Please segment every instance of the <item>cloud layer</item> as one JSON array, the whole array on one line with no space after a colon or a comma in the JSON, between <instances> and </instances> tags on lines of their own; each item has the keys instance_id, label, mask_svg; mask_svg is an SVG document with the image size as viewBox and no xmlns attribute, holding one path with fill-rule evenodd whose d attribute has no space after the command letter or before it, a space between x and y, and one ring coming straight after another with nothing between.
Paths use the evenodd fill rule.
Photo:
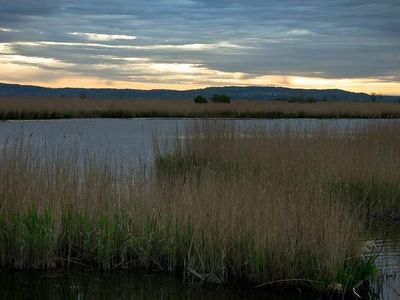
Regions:
<instances>
[{"instance_id":1,"label":"cloud layer","mask_svg":"<svg viewBox=\"0 0 400 300\"><path fill-rule=\"evenodd\" d=\"M95 86L141 87L146 88L168 87L181 89L204 86L260 84L258 85L286 85L312 87L342 87L352 89L400 94L400 2L396 0L333 0L329 1L313 0L304 1L286 0L261 1L253 0L152 0L121 0L109 1L101 0L71 1L63 0L0 0L0 81L43 84L49 86L66 84L76 86L88 84Z\"/></svg>"}]
</instances>

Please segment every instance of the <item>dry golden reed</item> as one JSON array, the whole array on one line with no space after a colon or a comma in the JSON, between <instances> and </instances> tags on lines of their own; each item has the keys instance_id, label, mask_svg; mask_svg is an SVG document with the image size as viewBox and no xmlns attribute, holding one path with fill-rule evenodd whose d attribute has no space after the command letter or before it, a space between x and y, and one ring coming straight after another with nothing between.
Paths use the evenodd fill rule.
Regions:
<instances>
[{"instance_id":1,"label":"dry golden reed","mask_svg":"<svg viewBox=\"0 0 400 300\"><path fill-rule=\"evenodd\" d=\"M345 102L292 103L284 101L235 101L229 104L216 103L196 104L189 100L127 100L113 99L109 100L77 99L42 97L0 97L0 119L38 119L94 117L117 118L148 117L205 117L244 118L280 118L284 117L293 118L400 118L400 103Z\"/></svg>"}]
</instances>

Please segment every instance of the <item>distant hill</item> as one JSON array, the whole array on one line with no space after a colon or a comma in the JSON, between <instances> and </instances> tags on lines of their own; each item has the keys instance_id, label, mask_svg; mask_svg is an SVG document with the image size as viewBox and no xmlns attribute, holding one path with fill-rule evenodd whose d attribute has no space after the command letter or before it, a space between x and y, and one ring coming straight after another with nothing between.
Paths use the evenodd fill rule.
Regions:
<instances>
[{"instance_id":1,"label":"distant hill","mask_svg":"<svg viewBox=\"0 0 400 300\"><path fill-rule=\"evenodd\" d=\"M190 100L197 95L210 96L214 94L226 94L233 100L250 100L254 101L267 100L289 100L293 97L312 98L319 101L371 101L371 96L365 93L355 93L338 89L326 89L322 90L312 89L296 89L281 87L259 87L255 86L245 87L212 87L182 91L161 89L148 90L128 89L114 89L104 88L96 89L92 88L88 89L78 88L49 88L34 86L0 83L0 96L26 96L59 97L75 98L80 97L94 99L148 99L183 100ZM389 96L376 96L376 101L393 102L399 100L399 97Z\"/></svg>"}]
</instances>

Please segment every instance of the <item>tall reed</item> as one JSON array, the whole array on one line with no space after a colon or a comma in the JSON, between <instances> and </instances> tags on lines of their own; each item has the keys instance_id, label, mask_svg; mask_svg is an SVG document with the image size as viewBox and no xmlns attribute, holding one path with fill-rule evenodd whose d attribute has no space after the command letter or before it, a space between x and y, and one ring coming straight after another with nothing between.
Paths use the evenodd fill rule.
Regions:
<instances>
[{"instance_id":1,"label":"tall reed","mask_svg":"<svg viewBox=\"0 0 400 300\"><path fill-rule=\"evenodd\" d=\"M17 139L4 145L0 151L0 251L1 265L16 268L38 268L67 267L73 265L96 266L104 269L123 268L157 268L164 271L185 272L210 282L237 281L259 284L279 280L296 283L305 282L326 288L333 282L354 287L355 281L367 279L364 272L343 278L343 271L354 263L358 266L361 241L371 208L366 205L365 197L354 198L354 191L349 184L370 183L394 186L398 183L399 150L398 126L361 129L345 134L322 128L311 133L303 132L244 130L216 122L194 122L192 127L164 148L160 140L155 142L156 155L154 168L150 175L144 165L134 170L127 165L98 160L92 153L82 159L78 150L52 149L45 156L26 140ZM378 203L373 207L381 218L391 208L399 209L397 199L389 203ZM386 193L397 193L397 188Z\"/></svg>"},{"instance_id":2,"label":"tall reed","mask_svg":"<svg viewBox=\"0 0 400 300\"><path fill-rule=\"evenodd\" d=\"M294 103L283 101L235 101L229 104L218 103L197 104L190 100L164 100L160 99L148 100L135 100L105 99L101 100L89 99L70 99L54 97L0 97L0 120L23 119L51 119L74 118L123 118L148 117L226 118L400 118L400 104L396 103L340 102Z\"/></svg>"}]
</instances>

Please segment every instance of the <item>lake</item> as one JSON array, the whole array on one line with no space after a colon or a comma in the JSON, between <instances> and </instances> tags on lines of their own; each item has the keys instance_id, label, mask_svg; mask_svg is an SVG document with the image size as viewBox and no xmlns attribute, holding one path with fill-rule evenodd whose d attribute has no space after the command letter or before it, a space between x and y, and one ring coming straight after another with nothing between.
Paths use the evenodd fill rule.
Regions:
<instances>
[{"instance_id":1,"label":"lake","mask_svg":"<svg viewBox=\"0 0 400 300\"><path fill-rule=\"evenodd\" d=\"M113 272L106 274L91 272L11 272L2 270L0 275L1 287L0 294L1 298L26 299L63 298L78 299L87 298L106 299L113 297L124 299L146 299L159 298L172 299L176 298L199 299L207 298L214 299L255 299L260 297L274 299L319 299L318 296L304 295L294 292L287 294L269 294L264 290L245 289L229 286L209 288L195 283L184 283L179 279L163 274L148 272ZM46 149L54 146L72 150L74 145L79 145L80 152L93 153L100 159L117 158L121 160L151 164L154 158L153 142L155 137L166 141L174 139L195 121L187 119L68 119L69 120L29 121L12 121L0 122L0 148L11 139L22 137L40 149ZM267 131L279 130L292 131L305 131L311 134L320 127L337 132L346 132L371 124L392 123L400 121L394 120L308 119L253 119L251 120L221 120L220 122L237 125L243 132L255 128ZM395 275L400 272L400 235L395 233L393 238L376 239L378 257L375 264L382 272L381 279L382 287L379 293L381 299L400 299L400 276Z\"/></svg>"},{"instance_id":2,"label":"lake","mask_svg":"<svg viewBox=\"0 0 400 300\"><path fill-rule=\"evenodd\" d=\"M65 120L6 121L0 123L0 147L9 138L22 136L34 144L40 146L59 146L65 149L72 148L73 145L78 145L82 152L96 153L97 157L107 159L111 156L121 159L140 160L151 162L154 157L153 146L153 141L155 137L166 140L174 138L195 122L191 119L67 119ZM272 131L274 130L312 132L322 127L337 132L344 132L370 124L391 123L400 122L398 120L332 119L250 119L246 120L232 119L218 120L227 124L232 124L244 131L256 128L260 130ZM208 119L200 122L211 122L216 121Z\"/></svg>"}]
</instances>

